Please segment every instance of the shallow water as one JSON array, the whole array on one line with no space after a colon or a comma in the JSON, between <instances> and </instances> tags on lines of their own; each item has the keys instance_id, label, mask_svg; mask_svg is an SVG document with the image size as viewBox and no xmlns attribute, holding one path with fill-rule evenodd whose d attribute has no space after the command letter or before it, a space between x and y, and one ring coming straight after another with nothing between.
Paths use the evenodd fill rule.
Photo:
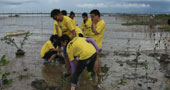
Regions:
<instances>
[{"instance_id":1,"label":"shallow water","mask_svg":"<svg viewBox=\"0 0 170 90\"><path fill-rule=\"evenodd\" d=\"M160 39L160 42L155 52L160 53L160 54L165 53L165 48L164 44L170 45L167 41L169 37L170 32L160 32L156 27L152 30L149 29L149 26L124 26L120 25L125 21L120 17L115 15L116 16L105 16L101 17L106 21L106 30L103 42L102 54L105 56L101 58L102 66L106 64L109 69L108 75L102 82L102 86L108 90L146 90L151 88L153 90L164 90L168 87L169 83L169 79L165 77L165 65L160 63L156 58L149 56L150 53L154 53L154 49L155 45ZM6 54L7 59L10 60L10 64L4 70L11 72L10 78L14 81L11 86L4 90L35 90L31 86L31 82L36 79L42 79L46 81L49 86L59 86L62 80L61 75L64 70L64 65L47 66L43 65L43 61L40 56L40 50L42 46L49 38L53 31L53 20L48 16L43 16L31 16L9 17L4 17L0 16L0 37L5 36L6 32L17 30L29 30L32 34L26 42L26 45L24 45L23 50L27 53L22 57L15 57L16 48L8 45L1 41L0 42L0 56ZM93 90L93 86L91 82L87 80L86 71L80 77L78 90ZM148 79L145 78L146 70L143 64L140 65L139 64L135 75L135 69L133 60L136 58L136 52L140 45L140 54L138 62L143 63L146 59L148 63ZM62 90L68 90L70 86L69 79L71 78L68 78L61 89ZM18 45L20 41L25 36L20 36L14 37ZM76 17L79 27L81 24L81 17ZM19 78L20 75L28 75L28 77L21 80ZM169 53L169 45L168 48L168 55ZM128 53L130 55L123 55ZM28 71L24 71L25 68ZM131 64L127 63L130 62Z\"/></svg>"}]
</instances>

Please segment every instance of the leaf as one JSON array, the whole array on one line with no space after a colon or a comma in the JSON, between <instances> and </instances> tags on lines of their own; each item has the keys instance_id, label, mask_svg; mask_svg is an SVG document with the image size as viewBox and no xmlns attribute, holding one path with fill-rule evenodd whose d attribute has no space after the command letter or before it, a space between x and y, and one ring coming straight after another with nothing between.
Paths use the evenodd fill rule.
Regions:
<instances>
[{"instance_id":1,"label":"leaf","mask_svg":"<svg viewBox=\"0 0 170 90\"><path fill-rule=\"evenodd\" d=\"M5 59L6 55L3 55L1 58L1 63L3 63Z\"/></svg>"},{"instance_id":2,"label":"leaf","mask_svg":"<svg viewBox=\"0 0 170 90\"><path fill-rule=\"evenodd\" d=\"M2 73L4 72L0 72L0 75L4 74Z\"/></svg>"},{"instance_id":3,"label":"leaf","mask_svg":"<svg viewBox=\"0 0 170 90\"><path fill-rule=\"evenodd\" d=\"M9 79L8 81L8 85L12 84L13 80L14 79Z\"/></svg>"},{"instance_id":4,"label":"leaf","mask_svg":"<svg viewBox=\"0 0 170 90\"><path fill-rule=\"evenodd\" d=\"M5 61L3 65L4 66L8 65L9 63L9 61Z\"/></svg>"}]
</instances>

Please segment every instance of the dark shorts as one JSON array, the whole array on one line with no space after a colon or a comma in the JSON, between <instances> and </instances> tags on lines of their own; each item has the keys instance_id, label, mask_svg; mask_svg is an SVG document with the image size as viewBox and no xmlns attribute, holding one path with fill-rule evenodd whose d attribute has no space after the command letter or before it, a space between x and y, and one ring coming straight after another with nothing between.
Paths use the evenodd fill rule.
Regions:
<instances>
[{"instance_id":1,"label":"dark shorts","mask_svg":"<svg viewBox=\"0 0 170 90\"><path fill-rule=\"evenodd\" d=\"M85 60L79 60L75 71L73 74L72 78L71 79L71 84L74 86L78 85L77 84L78 79L82 71L87 67L88 72L93 72L94 74L94 70L93 70L95 62L97 58L97 53L94 54L89 58Z\"/></svg>"},{"instance_id":2,"label":"dark shorts","mask_svg":"<svg viewBox=\"0 0 170 90\"><path fill-rule=\"evenodd\" d=\"M49 59L50 59L52 55L57 54L57 51L50 51L46 53L45 54L43 58L44 59L48 60Z\"/></svg>"}]
</instances>

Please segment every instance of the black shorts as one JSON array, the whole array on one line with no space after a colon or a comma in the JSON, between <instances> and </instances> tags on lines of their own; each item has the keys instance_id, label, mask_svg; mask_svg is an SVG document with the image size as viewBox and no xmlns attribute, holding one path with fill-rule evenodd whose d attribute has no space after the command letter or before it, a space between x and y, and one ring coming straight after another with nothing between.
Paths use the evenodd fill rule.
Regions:
<instances>
[{"instance_id":1,"label":"black shorts","mask_svg":"<svg viewBox=\"0 0 170 90\"><path fill-rule=\"evenodd\" d=\"M43 58L44 59L48 60L49 59L50 59L52 55L57 54L57 51L53 51L51 50L46 53L45 54Z\"/></svg>"},{"instance_id":2,"label":"black shorts","mask_svg":"<svg viewBox=\"0 0 170 90\"><path fill-rule=\"evenodd\" d=\"M97 58L97 53L94 54L89 58L85 60L79 60L75 71L73 74L73 75L71 79L71 83L74 87L75 85L76 87L79 76L84 69L86 68L84 67L87 67L88 72L93 72L94 74L94 70L93 70L95 62Z\"/></svg>"}]
</instances>

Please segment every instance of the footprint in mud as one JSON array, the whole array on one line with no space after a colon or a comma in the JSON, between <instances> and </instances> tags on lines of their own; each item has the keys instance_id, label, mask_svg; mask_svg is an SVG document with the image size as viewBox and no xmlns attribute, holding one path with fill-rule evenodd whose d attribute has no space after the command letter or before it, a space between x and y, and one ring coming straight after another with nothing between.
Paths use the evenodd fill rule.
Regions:
<instances>
[{"instance_id":1,"label":"footprint in mud","mask_svg":"<svg viewBox=\"0 0 170 90\"><path fill-rule=\"evenodd\" d=\"M154 57L160 57L160 54L158 53L151 53L147 56Z\"/></svg>"},{"instance_id":2,"label":"footprint in mud","mask_svg":"<svg viewBox=\"0 0 170 90\"><path fill-rule=\"evenodd\" d=\"M128 79L137 79L141 81L143 81L143 83L155 83L159 80L158 79L150 77L142 76L137 75L139 74L131 73L126 73L128 74L124 74L123 77L123 78Z\"/></svg>"},{"instance_id":3,"label":"footprint in mud","mask_svg":"<svg viewBox=\"0 0 170 90\"><path fill-rule=\"evenodd\" d=\"M32 81L31 86L38 90L46 90L48 87L47 83L43 80L42 79L38 80Z\"/></svg>"},{"instance_id":4,"label":"footprint in mud","mask_svg":"<svg viewBox=\"0 0 170 90\"><path fill-rule=\"evenodd\" d=\"M114 51L114 53L113 51L114 55L118 56L129 57L130 57L131 54L127 52Z\"/></svg>"},{"instance_id":5,"label":"footprint in mud","mask_svg":"<svg viewBox=\"0 0 170 90\"><path fill-rule=\"evenodd\" d=\"M146 61L138 61L138 63L136 59L132 60L131 61L129 60L125 61L127 62L125 63L132 67L136 67L136 62L138 65L139 66L144 66L145 62Z\"/></svg>"},{"instance_id":6,"label":"footprint in mud","mask_svg":"<svg viewBox=\"0 0 170 90\"><path fill-rule=\"evenodd\" d=\"M36 80L32 81L31 86L38 90L59 90L60 88L56 86L48 86L48 84L44 81L46 80L39 79L41 80Z\"/></svg>"}]
</instances>

